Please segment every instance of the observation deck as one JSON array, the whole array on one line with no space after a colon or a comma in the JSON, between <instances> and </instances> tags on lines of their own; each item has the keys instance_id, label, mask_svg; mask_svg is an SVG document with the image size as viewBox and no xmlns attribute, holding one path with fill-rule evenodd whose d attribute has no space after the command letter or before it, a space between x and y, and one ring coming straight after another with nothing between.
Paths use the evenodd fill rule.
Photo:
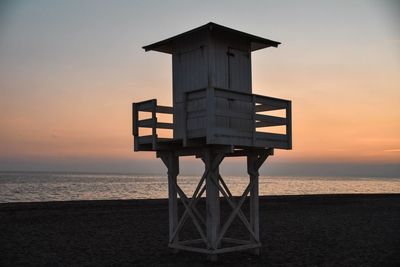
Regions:
<instances>
[{"instance_id":1,"label":"observation deck","mask_svg":"<svg viewBox=\"0 0 400 267\"><path fill-rule=\"evenodd\" d=\"M209 145L229 145L236 149L263 148L292 149L292 128L291 101L282 99L218 88L203 88L186 92L184 96L183 107L180 111L181 114L174 114L174 119L179 117L182 122L177 129L173 122L160 122L160 114L173 114L175 109L165 106L159 106L156 99L133 103L133 125L134 151L158 151L176 149L187 147L199 147ZM158 134L160 129L172 130L172 137L162 137ZM141 128L151 129L151 134L141 135ZM148 113L147 118L141 120L141 113ZM180 136L176 137L175 131L180 131ZM275 116L276 112L281 116Z\"/></svg>"}]
</instances>

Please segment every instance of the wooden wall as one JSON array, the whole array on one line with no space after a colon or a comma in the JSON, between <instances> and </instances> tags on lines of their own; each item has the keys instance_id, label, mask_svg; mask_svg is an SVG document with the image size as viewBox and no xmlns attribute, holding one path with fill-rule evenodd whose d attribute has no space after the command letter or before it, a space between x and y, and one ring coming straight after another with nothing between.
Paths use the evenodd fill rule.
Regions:
<instances>
[{"instance_id":1,"label":"wooden wall","mask_svg":"<svg viewBox=\"0 0 400 267\"><path fill-rule=\"evenodd\" d=\"M250 43L246 40L242 38L237 38L224 32L214 32L211 39L213 44L213 53L210 58L211 69L216 70L212 72L212 87L227 89L240 92L252 93L251 70L251 60Z\"/></svg>"},{"instance_id":2,"label":"wooden wall","mask_svg":"<svg viewBox=\"0 0 400 267\"><path fill-rule=\"evenodd\" d=\"M224 32L215 31L210 34L207 30L194 36L184 37L180 39L174 46L174 52L172 56L173 70L173 95L174 117L174 139L181 139L184 135L184 109L185 93L190 91L209 87L227 89L233 90L239 92L251 93L251 61L250 44L247 40L233 36ZM216 119L222 124L233 123L221 117ZM228 105L228 103L222 103L222 99L221 106Z\"/></svg>"},{"instance_id":3,"label":"wooden wall","mask_svg":"<svg viewBox=\"0 0 400 267\"><path fill-rule=\"evenodd\" d=\"M186 97L187 101L186 109L187 111L186 123L187 131L185 135L188 139L194 138L206 137L206 144L212 144L239 145L244 146L281 148L284 149L291 149L291 101L244 93L238 93L227 90L213 88L209 88L188 93ZM274 126L282 126L286 127L285 133L281 134L269 132L259 132L256 128L265 127L272 127ZM274 111L275 110L286 110L286 117L279 117L258 113L261 112Z\"/></svg>"},{"instance_id":4,"label":"wooden wall","mask_svg":"<svg viewBox=\"0 0 400 267\"><path fill-rule=\"evenodd\" d=\"M174 54L172 55L173 71L173 92L174 120L174 139L181 139L183 135L183 113L185 92L191 91L196 89L205 88L208 86L209 69L208 66L208 45L207 32L188 38L183 38L176 44Z\"/></svg>"}]
</instances>

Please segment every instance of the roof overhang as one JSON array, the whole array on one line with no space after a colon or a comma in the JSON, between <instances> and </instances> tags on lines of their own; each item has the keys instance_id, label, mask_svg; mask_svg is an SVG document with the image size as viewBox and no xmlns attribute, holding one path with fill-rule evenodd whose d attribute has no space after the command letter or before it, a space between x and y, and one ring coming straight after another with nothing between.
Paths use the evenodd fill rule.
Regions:
<instances>
[{"instance_id":1,"label":"roof overhang","mask_svg":"<svg viewBox=\"0 0 400 267\"><path fill-rule=\"evenodd\" d=\"M175 41L179 39L204 30L213 31L219 31L224 32L241 37L242 38L248 39L251 45L250 47L251 51L253 51L269 47L277 47L282 43L275 41L253 35L240 31L233 29L211 22L204 25L188 31L172 37L143 47L146 51L152 51L150 50L166 53L173 54L173 45Z\"/></svg>"}]
</instances>

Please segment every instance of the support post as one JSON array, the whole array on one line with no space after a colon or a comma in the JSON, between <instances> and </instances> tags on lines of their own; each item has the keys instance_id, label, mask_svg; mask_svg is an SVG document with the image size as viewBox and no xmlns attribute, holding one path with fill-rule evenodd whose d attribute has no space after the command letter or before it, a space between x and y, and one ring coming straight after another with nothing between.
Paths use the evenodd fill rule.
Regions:
<instances>
[{"instance_id":1,"label":"support post","mask_svg":"<svg viewBox=\"0 0 400 267\"><path fill-rule=\"evenodd\" d=\"M292 149L292 108L291 101L288 101L288 102L286 110L286 118L287 122L286 127L286 132L288 145L288 149Z\"/></svg>"},{"instance_id":2,"label":"support post","mask_svg":"<svg viewBox=\"0 0 400 267\"><path fill-rule=\"evenodd\" d=\"M269 149L258 149L229 152L217 146L210 146L196 151L191 150L191 154L201 158L205 165L205 170L191 198L189 198L177 183L177 177L179 173L179 156L188 154L178 150L157 151L157 157L161 158L168 169L169 209L169 247L173 248L175 252L182 250L199 252L207 254L209 260L214 261L218 259L218 254L223 253L244 250L251 250L254 254L259 255L261 246L259 234L259 169L262 165L269 155L273 155L273 150ZM237 201L234 200L232 194L219 173L219 167L225 156L245 156L247 159L247 171L249 175L249 183ZM224 236L236 217L240 219L250 234L250 239L244 240ZM179 240L179 234L188 218L191 218L193 223L201 237L200 239L186 240ZM232 211L226 220L221 225L220 210L220 192L231 207ZM206 192L206 218L200 213L196 206L198 201L202 196ZM247 218L241 209L250 193L250 218ZM178 221L178 195L185 209Z\"/></svg>"},{"instance_id":3,"label":"support post","mask_svg":"<svg viewBox=\"0 0 400 267\"><path fill-rule=\"evenodd\" d=\"M177 235L173 240L172 238L178 224L178 218L177 191L176 189L177 177L179 173L179 157L172 152L168 152L161 155L162 160L168 169L168 192L169 214L169 242L176 242L180 239ZM173 252L178 252L175 248Z\"/></svg>"},{"instance_id":4,"label":"support post","mask_svg":"<svg viewBox=\"0 0 400 267\"><path fill-rule=\"evenodd\" d=\"M204 161L206 170L208 170L208 174L206 178L206 214L207 239L211 250L216 250L221 245L218 239L220 228L220 207L219 190L218 186L219 182L219 165L223 158L223 154L219 153L213 153L212 149L206 149L204 153L203 160ZM212 261L217 261L217 254L211 254L208 258Z\"/></svg>"},{"instance_id":5,"label":"support post","mask_svg":"<svg viewBox=\"0 0 400 267\"><path fill-rule=\"evenodd\" d=\"M250 178L250 182L254 184L250 191L250 224L252 228L254 235L250 237L251 241L258 243L260 242L259 233L259 169L271 153L270 151L259 154L260 153L254 153L247 155L247 170ZM260 253L260 248L257 247L252 250L252 254L259 255Z\"/></svg>"},{"instance_id":6,"label":"support post","mask_svg":"<svg viewBox=\"0 0 400 267\"><path fill-rule=\"evenodd\" d=\"M257 160L257 156L247 156L247 165L250 182L253 182L254 184L250 191L250 224L254 234L254 237L250 235L251 242L259 242L259 180L258 182L259 176L258 170L255 169L255 164ZM254 248L251 252L255 255L260 255L260 248Z\"/></svg>"}]
</instances>

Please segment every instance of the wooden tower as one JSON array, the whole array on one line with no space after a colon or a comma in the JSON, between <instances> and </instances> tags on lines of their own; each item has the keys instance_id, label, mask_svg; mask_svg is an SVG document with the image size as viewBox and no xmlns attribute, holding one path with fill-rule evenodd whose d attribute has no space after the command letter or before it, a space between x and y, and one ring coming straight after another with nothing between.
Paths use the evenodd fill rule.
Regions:
<instances>
[{"instance_id":1,"label":"wooden tower","mask_svg":"<svg viewBox=\"0 0 400 267\"><path fill-rule=\"evenodd\" d=\"M232 29L213 23L209 23L200 27L156 43L143 47L147 51L154 50L172 55L173 75L173 107L159 106L156 99L133 103L133 130L135 151L156 151L168 169L169 197L169 247L179 250L189 250L208 254L215 259L217 254L227 252L249 249L256 253L261 245L259 238L258 185L259 169L269 155L273 155L274 149L292 149L291 116L291 102L287 100L252 94L251 63L251 51L269 47L277 47L280 43ZM247 171L250 177L248 185L238 200L234 199L228 187L219 173L219 166L225 157L247 157ZM204 162L205 170L191 198L186 195L177 183L177 177L179 173L179 160L180 156L195 156ZM236 217L240 219L249 232L249 240L241 240L225 237L226 232ZM179 233L190 216L201 238L194 240L179 240ZM220 192L232 209L232 213L223 223L220 219ZM206 219L196 208L197 202L206 193ZM159 138L157 129L169 129L173 131L173 138ZM161 113L173 114L173 123L160 122L157 115ZM248 195L250 200L250 218L246 217L241 208ZM178 198L186 209L179 218L178 214ZM151 134L143 136L139 132L139 128L151 128ZM267 113L281 110L285 116L274 116ZM140 119L139 114L143 112L150 114L150 118ZM277 128L282 128L279 133L270 131Z\"/></svg>"}]
</instances>

